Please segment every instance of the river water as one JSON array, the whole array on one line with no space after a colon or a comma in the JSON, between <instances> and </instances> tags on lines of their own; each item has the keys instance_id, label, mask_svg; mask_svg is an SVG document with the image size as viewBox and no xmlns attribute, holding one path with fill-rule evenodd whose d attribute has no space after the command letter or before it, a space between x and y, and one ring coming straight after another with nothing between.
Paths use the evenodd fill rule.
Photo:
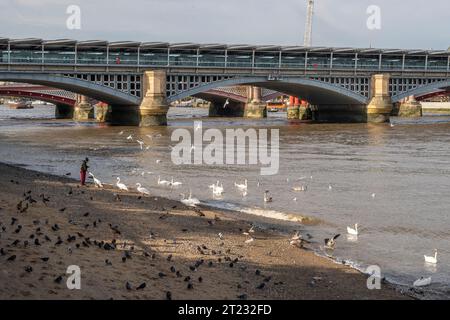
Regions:
<instances>
[{"instance_id":1,"label":"river water","mask_svg":"<svg viewBox=\"0 0 450 320\"><path fill-rule=\"evenodd\" d=\"M320 219L320 224L306 227L317 242L318 253L323 238L336 233L342 233L332 257L342 259L362 270L369 265L378 265L384 277L393 282L410 287L419 276L432 276L432 285L425 289L426 297L450 298L450 117L427 117L412 121L394 119L394 127L387 124L309 124L287 122L285 113L273 113L265 120L246 120L238 118L207 118L205 109L177 108L169 110L169 126L153 128L111 127L94 123L78 123L67 120L53 120L54 109L48 106L41 106L31 110L11 110L0 105L0 161L22 165L37 170L62 175L69 172L77 177L81 160L87 155L91 160L91 169L101 181L113 184L118 175L130 187L139 181L154 194L177 198L190 189L195 197L211 205L239 210L246 209L241 215L260 214L281 219L298 215L304 215ZM280 140L280 172L273 176L261 176L259 166L217 165L212 166L174 165L171 160L170 137L172 131L178 128L193 129L193 120L203 120L203 129L216 128L223 131L230 128L279 128ZM174 191L157 186L158 175L167 180L173 178L184 185ZM221 199L215 199L208 187L218 179L223 183L226 192ZM360 234L356 240L346 236L346 227L359 222ZM423 255L433 255L434 249L438 249L438 263L436 267L425 264ZM248 195L244 197L234 186L234 181L241 182L248 178ZM150 148L142 151L137 143L126 139L129 134L144 141ZM264 205L262 192L267 189L271 191L273 202ZM294 192L291 187L307 185L307 192Z\"/></svg>"}]
</instances>

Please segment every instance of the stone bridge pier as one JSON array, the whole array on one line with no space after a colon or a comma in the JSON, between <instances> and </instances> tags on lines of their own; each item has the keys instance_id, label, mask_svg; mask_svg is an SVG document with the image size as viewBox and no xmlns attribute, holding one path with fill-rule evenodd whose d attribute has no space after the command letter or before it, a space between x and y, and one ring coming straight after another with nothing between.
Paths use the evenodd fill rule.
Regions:
<instances>
[{"instance_id":1,"label":"stone bridge pier","mask_svg":"<svg viewBox=\"0 0 450 320\"><path fill-rule=\"evenodd\" d=\"M90 119L94 119L94 107L89 101L87 97L83 95L77 95L76 100L76 102L73 111L73 119L76 121L85 121Z\"/></svg>"},{"instance_id":2,"label":"stone bridge pier","mask_svg":"<svg viewBox=\"0 0 450 320\"><path fill-rule=\"evenodd\" d=\"M262 88L253 86L248 88L247 98L247 102L244 109L244 117L249 118L263 118L267 117L267 104L262 101Z\"/></svg>"},{"instance_id":3,"label":"stone bridge pier","mask_svg":"<svg viewBox=\"0 0 450 320\"><path fill-rule=\"evenodd\" d=\"M142 85L143 98L140 105L130 106L120 105L111 105L107 120L110 123L114 125L121 125L140 126L144 127L149 126L167 125L167 114L169 107L166 96L166 72L163 70L152 70L150 71L144 71Z\"/></svg>"}]
</instances>

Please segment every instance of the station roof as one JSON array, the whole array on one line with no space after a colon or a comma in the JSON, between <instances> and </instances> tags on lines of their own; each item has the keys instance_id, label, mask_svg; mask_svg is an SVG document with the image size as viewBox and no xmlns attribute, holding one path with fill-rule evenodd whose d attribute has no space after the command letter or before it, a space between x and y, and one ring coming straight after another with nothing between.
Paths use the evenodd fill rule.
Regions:
<instances>
[{"instance_id":1,"label":"station roof","mask_svg":"<svg viewBox=\"0 0 450 320\"><path fill-rule=\"evenodd\" d=\"M218 50L241 51L274 52L299 53L310 52L344 54L356 54L354 53L369 55L385 54L390 55L429 55L450 56L450 50L401 49L364 48L342 47L321 47L289 46L267 45L231 44L210 43L203 44L188 42L177 43L159 42L118 41L110 42L103 40L88 40L80 41L69 39L65 39L45 40L37 38L12 39L4 37L0 37L0 45L9 45L24 48L28 47L33 48L42 45L46 46L66 48L70 46L76 46L81 49L108 47L113 48L135 49L140 48L141 50L150 49L192 50Z\"/></svg>"}]
</instances>

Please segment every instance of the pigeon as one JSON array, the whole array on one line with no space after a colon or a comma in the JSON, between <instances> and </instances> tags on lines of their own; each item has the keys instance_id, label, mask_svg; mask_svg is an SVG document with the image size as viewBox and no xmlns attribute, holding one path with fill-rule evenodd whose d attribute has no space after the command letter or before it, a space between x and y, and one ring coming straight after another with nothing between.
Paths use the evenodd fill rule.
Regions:
<instances>
[{"instance_id":1,"label":"pigeon","mask_svg":"<svg viewBox=\"0 0 450 320\"><path fill-rule=\"evenodd\" d=\"M172 300L172 293L169 291L167 291L166 294L166 299L168 300Z\"/></svg>"},{"instance_id":2,"label":"pigeon","mask_svg":"<svg viewBox=\"0 0 450 320\"><path fill-rule=\"evenodd\" d=\"M126 289L128 290L132 290L131 284L128 282L126 282Z\"/></svg>"},{"instance_id":3,"label":"pigeon","mask_svg":"<svg viewBox=\"0 0 450 320\"><path fill-rule=\"evenodd\" d=\"M54 282L59 284L60 283L62 282L62 276L58 276L54 281Z\"/></svg>"},{"instance_id":4,"label":"pigeon","mask_svg":"<svg viewBox=\"0 0 450 320\"><path fill-rule=\"evenodd\" d=\"M14 255L10 256L7 260L7 261L11 261L11 262L15 260L16 259L16 255Z\"/></svg>"},{"instance_id":5,"label":"pigeon","mask_svg":"<svg viewBox=\"0 0 450 320\"><path fill-rule=\"evenodd\" d=\"M136 290L141 290L145 288L146 287L146 283L145 282L143 283L136 288Z\"/></svg>"},{"instance_id":6,"label":"pigeon","mask_svg":"<svg viewBox=\"0 0 450 320\"><path fill-rule=\"evenodd\" d=\"M49 259L49 257L44 257L40 258L43 262L47 262Z\"/></svg>"}]
</instances>

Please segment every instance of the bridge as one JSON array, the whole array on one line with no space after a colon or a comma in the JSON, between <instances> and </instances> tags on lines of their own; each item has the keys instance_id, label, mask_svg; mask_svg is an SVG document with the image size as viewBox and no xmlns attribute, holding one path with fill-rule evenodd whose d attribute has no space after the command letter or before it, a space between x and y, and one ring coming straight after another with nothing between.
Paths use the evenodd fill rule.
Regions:
<instances>
[{"instance_id":1,"label":"bridge","mask_svg":"<svg viewBox=\"0 0 450 320\"><path fill-rule=\"evenodd\" d=\"M109 118L110 123L148 126L165 124L168 106L171 102L191 96L200 96L228 86L249 86L246 102L242 102L243 115L249 117L264 117L266 107L261 89L271 90L307 100L311 105L312 116L318 121L342 121L385 122L393 112L415 115L418 111L415 97L439 91L448 91L450 87L450 52L441 50L308 47L297 46L200 44L190 43L136 42L79 41L64 39L56 40L0 38L0 81L9 81L43 85L72 92L107 103L109 107ZM80 99L74 105L81 118L90 110L86 99ZM296 119L300 106L294 104L289 106L288 116ZM401 103L399 108L392 107L397 103Z\"/></svg>"}]
</instances>

